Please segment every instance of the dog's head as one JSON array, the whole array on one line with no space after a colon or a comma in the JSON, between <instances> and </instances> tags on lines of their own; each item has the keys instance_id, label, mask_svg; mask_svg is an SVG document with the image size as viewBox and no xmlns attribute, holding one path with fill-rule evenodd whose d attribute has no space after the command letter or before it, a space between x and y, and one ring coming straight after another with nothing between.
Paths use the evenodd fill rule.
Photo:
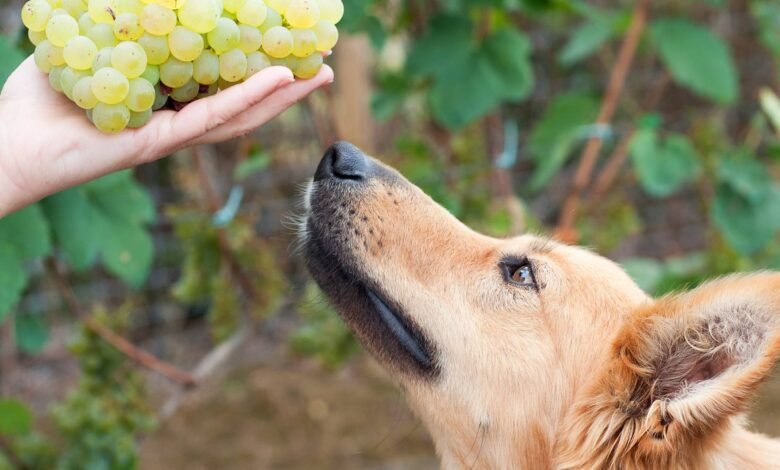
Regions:
<instances>
[{"instance_id":1,"label":"dog's head","mask_svg":"<svg viewBox=\"0 0 780 470\"><path fill-rule=\"evenodd\" d=\"M312 274L359 339L399 380L411 403L431 431L446 465L501 465L512 462L531 466L595 467L641 465L647 461L675 463L702 449L705 439L731 423L780 354L776 312L780 307L780 278L770 275L723 279L686 295L653 302L615 263L585 250L529 235L507 240L486 237L470 230L395 171L370 158L348 143L339 143L327 150L306 196L308 213L303 236L306 256Z\"/></svg>"}]
</instances>

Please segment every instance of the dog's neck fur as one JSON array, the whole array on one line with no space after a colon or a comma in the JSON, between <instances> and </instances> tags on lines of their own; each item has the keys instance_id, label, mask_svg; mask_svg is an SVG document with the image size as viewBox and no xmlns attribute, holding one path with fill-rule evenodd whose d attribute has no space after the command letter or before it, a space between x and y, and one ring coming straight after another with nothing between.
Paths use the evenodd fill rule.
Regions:
<instances>
[{"instance_id":1,"label":"dog's neck fur","mask_svg":"<svg viewBox=\"0 0 780 470\"><path fill-rule=\"evenodd\" d=\"M465 414L447 414L453 417L447 423L430 420L422 414L434 439L437 451L441 457L441 468L445 470L474 469L548 469L561 468L556 460L556 433L564 429L563 422L551 423L538 416L537 421L521 426L513 425L514 420L506 416L491 423L481 423ZM676 461L674 467L683 470L726 470L741 469L748 470L779 469L780 463L777 458L780 453L780 441L745 430L741 418L735 418L731 424L704 448L698 449ZM612 470L650 470L650 467L639 467L625 462ZM471 433L456 433L453 429L459 430L470 429ZM590 461L589 457L583 456L581 461ZM581 449L585 454L593 449Z\"/></svg>"}]
</instances>

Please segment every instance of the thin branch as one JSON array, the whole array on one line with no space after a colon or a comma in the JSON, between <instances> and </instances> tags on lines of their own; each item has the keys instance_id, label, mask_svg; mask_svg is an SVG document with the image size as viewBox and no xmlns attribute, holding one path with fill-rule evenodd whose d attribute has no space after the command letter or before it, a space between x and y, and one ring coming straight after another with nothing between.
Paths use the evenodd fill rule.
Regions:
<instances>
[{"instance_id":1,"label":"thin branch","mask_svg":"<svg viewBox=\"0 0 780 470\"><path fill-rule=\"evenodd\" d=\"M115 348L142 366L160 374L173 381L185 386L192 386L196 384L196 380L191 374L176 367L138 348L124 338L93 319L82 306L60 272L54 259L49 257L46 261L46 268L58 291L73 314L89 329Z\"/></svg>"},{"instance_id":2,"label":"thin branch","mask_svg":"<svg viewBox=\"0 0 780 470\"><path fill-rule=\"evenodd\" d=\"M596 201L600 200L609 190L612 186L629 155L630 145L636 130L632 130L624 135L621 139L596 180L592 193L591 200Z\"/></svg>"},{"instance_id":3,"label":"thin branch","mask_svg":"<svg viewBox=\"0 0 780 470\"><path fill-rule=\"evenodd\" d=\"M619 51L616 63L612 71L596 124L601 125L608 125L613 118L629 72L631 68L642 33L645 28L650 0L638 0L635 7L629 29ZM574 242L578 238L574 228L578 210L583 192L589 183L597 160L603 146L603 140L597 135L588 140L581 157L579 166L575 175L572 188L564 203L555 235L564 242Z\"/></svg>"},{"instance_id":4,"label":"thin branch","mask_svg":"<svg viewBox=\"0 0 780 470\"><path fill-rule=\"evenodd\" d=\"M235 255L229 243L226 232L221 228L216 228L218 247L222 256L227 262L233 275L246 295L255 303L261 303L259 294L257 293L253 284L242 268ZM207 198L208 209L213 213L219 210L223 204L214 186L202 155L197 147L192 147L191 151L196 164L197 169L202 186Z\"/></svg>"}]
</instances>

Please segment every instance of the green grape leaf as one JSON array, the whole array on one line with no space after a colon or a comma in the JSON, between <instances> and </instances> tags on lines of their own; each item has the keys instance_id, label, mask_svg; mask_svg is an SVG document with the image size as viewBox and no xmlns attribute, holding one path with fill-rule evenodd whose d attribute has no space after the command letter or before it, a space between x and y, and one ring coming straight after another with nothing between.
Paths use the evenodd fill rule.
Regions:
<instances>
[{"instance_id":1,"label":"green grape leaf","mask_svg":"<svg viewBox=\"0 0 780 470\"><path fill-rule=\"evenodd\" d=\"M432 76L436 79L468 78L466 77L452 77L452 72L469 71L469 62L476 47L473 37L473 24L468 18L461 15L439 14L430 20L428 29L422 37L412 44L411 50L406 65L407 72L414 76Z\"/></svg>"},{"instance_id":2,"label":"green grape leaf","mask_svg":"<svg viewBox=\"0 0 780 470\"><path fill-rule=\"evenodd\" d=\"M1 324L13 306L19 301L28 281L28 278L21 259L20 259L16 250L12 245L2 242L0 242L0 276L0 312L0 324Z\"/></svg>"},{"instance_id":3,"label":"green grape leaf","mask_svg":"<svg viewBox=\"0 0 780 470\"><path fill-rule=\"evenodd\" d=\"M83 270L93 265L97 258L100 241L100 235L94 228L94 211L83 186L65 191L45 199L42 204L45 213L50 223L57 244L67 261L77 270Z\"/></svg>"},{"instance_id":4,"label":"green grape leaf","mask_svg":"<svg viewBox=\"0 0 780 470\"><path fill-rule=\"evenodd\" d=\"M23 403L14 399L0 399L0 435L7 436L19 436L29 432L33 423L33 415L29 408Z\"/></svg>"},{"instance_id":5,"label":"green grape leaf","mask_svg":"<svg viewBox=\"0 0 780 470\"><path fill-rule=\"evenodd\" d=\"M532 67L529 58L532 50L529 39L514 28L503 28L496 31L486 38L481 48L480 54L486 58L490 65L490 69L494 76L495 85L488 83L483 86L496 86L499 92L501 100L519 101L527 97L532 90L534 83L534 77Z\"/></svg>"},{"instance_id":6,"label":"green grape leaf","mask_svg":"<svg viewBox=\"0 0 780 470\"><path fill-rule=\"evenodd\" d=\"M706 28L684 19L662 19L652 22L651 35L662 61L676 81L701 96L723 104L733 103L738 97L738 79L735 65L726 43Z\"/></svg>"},{"instance_id":7,"label":"green grape leaf","mask_svg":"<svg viewBox=\"0 0 780 470\"><path fill-rule=\"evenodd\" d=\"M24 352L30 354L37 354L41 352L49 340L49 331L48 326L44 319L40 315L22 314L17 314L14 319L15 339L17 346Z\"/></svg>"},{"instance_id":8,"label":"green grape leaf","mask_svg":"<svg viewBox=\"0 0 780 470\"><path fill-rule=\"evenodd\" d=\"M780 4L773 0L769 1L763 0L755 0L750 3L750 11L758 26L758 36L761 41L774 55L776 60L780 58L780 30L777 26L780 22Z\"/></svg>"},{"instance_id":9,"label":"green grape leaf","mask_svg":"<svg viewBox=\"0 0 780 470\"><path fill-rule=\"evenodd\" d=\"M711 210L711 216L716 226L723 235L726 241L736 250L745 255L751 255L764 248L773 237L779 227L780 215L780 188L774 187L759 201L752 201L740 193L727 183L722 183L717 186Z\"/></svg>"},{"instance_id":10,"label":"green grape leaf","mask_svg":"<svg viewBox=\"0 0 780 470\"><path fill-rule=\"evenodd\" d=\"M445 78L437 79L428 96L432 112L437 121L451 129L458 129L483 116L499 104L500 98L494 81L495 77L488 61L484 56L475 53L469 61L469 70L452 74Z\"/></svg>"},{"instance_id":11,"label":"green grape leaf","mask_svg":"<svg viewBox=\"0 0 780 470\"><path fill-rule=\"evenodd\" d=\"M593 123L597 116L599 104L597 100L589 95L574 93L558 95L548 107L531 132L528 144L528 150L537 165L528 189L535 192L542 189L573 154L583 136L583 127Z\"/></svg>"},{"instance_id":12,"label":"green grape leaf","mask_svg":"<svg viewBox=\"0 0 780 470\"><path fill-rule=\"evenodd\" d=\"M567 66L575 64L591 56L599 50L608 40L612 38L614 32L612 23L609 18L602 16L598 16L587 20L575 30L558 56L558 62Z\"/></svg>"},{"instance_id":13,"label":"green grape leaf","mask_svg":"<svg viewBox=\"0 0 780 470\"><path fill-rule=\"evenodd\" d=\"M153 259L153 244L150 234L140 225L135 224L130 221L114 217L104 213L98 215L96 226L97 231L101 233L101 240L100 244L102 261L107 270L132 286L137 288L141 286L148 276Z\"/></svg>"},{"instance_id":14,"label":"green grape leaf","mask_svg":"<svg viewBox=\"0 0 780 470\"><path fill-rule=\"evenodd\" d=\"M1 91L6 81L11 74L25 58L24 54L17 48L16 48L7 37L0 35L0 89Z\"/></svg>"},{"instance_id":15,"label":"green grape leaf","mask_svg":"<svg viewBox=\"0 0 780 470\"><path fill-rule=\"evenodd\" d=\"M763 165L755 159L751 152L739 150L719 160L716 174L718 181L726 183L737 193L751 202L760 203L772 189L772 177Z\"/></svg>"},{"instance_id":16,"label":"green grape leaf","mask_svg":"<svg viewBox=\"0 0 780 470\"><path fill-rule=\"evenodd\" d=\"M119 172L51 197L44 201L44 208L51 223L55 238L67 260L78 270L89 268L100 258L108 271L135 287L141 286L150 271L153 255L153 242L144 226L155 218L154 204L149 196L128 172Z\"/></svg>"},{"instance_id":17,"label":"green grape leaf","mask_svg":"<svg viewBox=\"0 0 780 470\"><path fill-rule=\"evenodd\" d=\"M638 130L632 141L630 151L634 167L640 183L645 191L649 194L656 197L666 197L673 193L683 184L693 179L699 174L700 168L698 156L692 144L684 135L671 135L664 141L660 141L656 132L650 129Z\"/></svg>"},{"instance_id":18,"label":"green grape leaf","mask_svg":"<svg viewBox=\"0 0 780 470\"><path fill-rule=\"evenodd\" d=\"M12 246L16 251L18 258L25 261L50 254L52 247L49 228L41 208L37 203L12 214L0 219L0 240Z\"/></svg>"},{"instance_id":19,"label":"green grape leaf","mask_svg":"<svg viewBox=\"0 0 780 470\"><path fill-rule=\"evenodd\" d=\"M85 187L89 193L89 198L104 212L114 217L123 219L133 223L148 223L154 221L155 211L154 205L149 195L132 177L130 171L124 171L99 179L94 182L88 183Z\"/></svg>"}]
</instances>

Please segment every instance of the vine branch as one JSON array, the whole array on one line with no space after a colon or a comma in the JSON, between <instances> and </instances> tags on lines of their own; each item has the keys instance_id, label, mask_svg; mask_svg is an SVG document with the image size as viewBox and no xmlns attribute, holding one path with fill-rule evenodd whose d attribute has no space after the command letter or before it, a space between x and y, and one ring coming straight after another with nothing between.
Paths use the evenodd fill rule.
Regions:
<instances>
[{"instance_id":1,"label":"vine branch","mask_svg":"<svg viewBox=\"0 0 780 470\"><path fill-rule=\"evenodd\" d=\"M140 365L184 386L191 386L196 385L196 380L191 374L140 349L118 334L91 318L82 306L60 272L55 259L50 257L46 261L46 268L58 291L73 314L89 329L115 348Z\"/></svg>"},{"instance_id":2,"label":"vine branch","mask_svg":"<svg viewBox=\"0 0 780 470\"><path fill-rule=\"evenodd\" d=\"M615 65L612 70L596 123L598 125L608 125L613 118L629 72L633 63L635 55L642 33L645 28L650 0L638 0L634 9L630 26L620 49ZM603 140L595 135L588 140L581 156L580 163L574 178L572 188L564 203L556 232L556 237L565 242L574 242L578 239L574 226L583 193L590 181L597 160L603 146Z\"/></svg>"},{"instance_id":3,"label":"vine branch","mask_svg":"<svg viewBox=\"0 0 780 470\"><path fill-rule=\"evenodd\" d=\"M253 284L244 271L238 261L230 245L225 231L221 228L217 228L216 232L217 236L218 248L223 258L227 263L233 275L246 295L255 303L260 303L260 297L256 291ZM200 180L206 195L208 209L211 213L215 213L221 208L223 204L214 186L202 155L197 146L191 149L192 155L195 162Z\"/></svg>"}]
</instances>

